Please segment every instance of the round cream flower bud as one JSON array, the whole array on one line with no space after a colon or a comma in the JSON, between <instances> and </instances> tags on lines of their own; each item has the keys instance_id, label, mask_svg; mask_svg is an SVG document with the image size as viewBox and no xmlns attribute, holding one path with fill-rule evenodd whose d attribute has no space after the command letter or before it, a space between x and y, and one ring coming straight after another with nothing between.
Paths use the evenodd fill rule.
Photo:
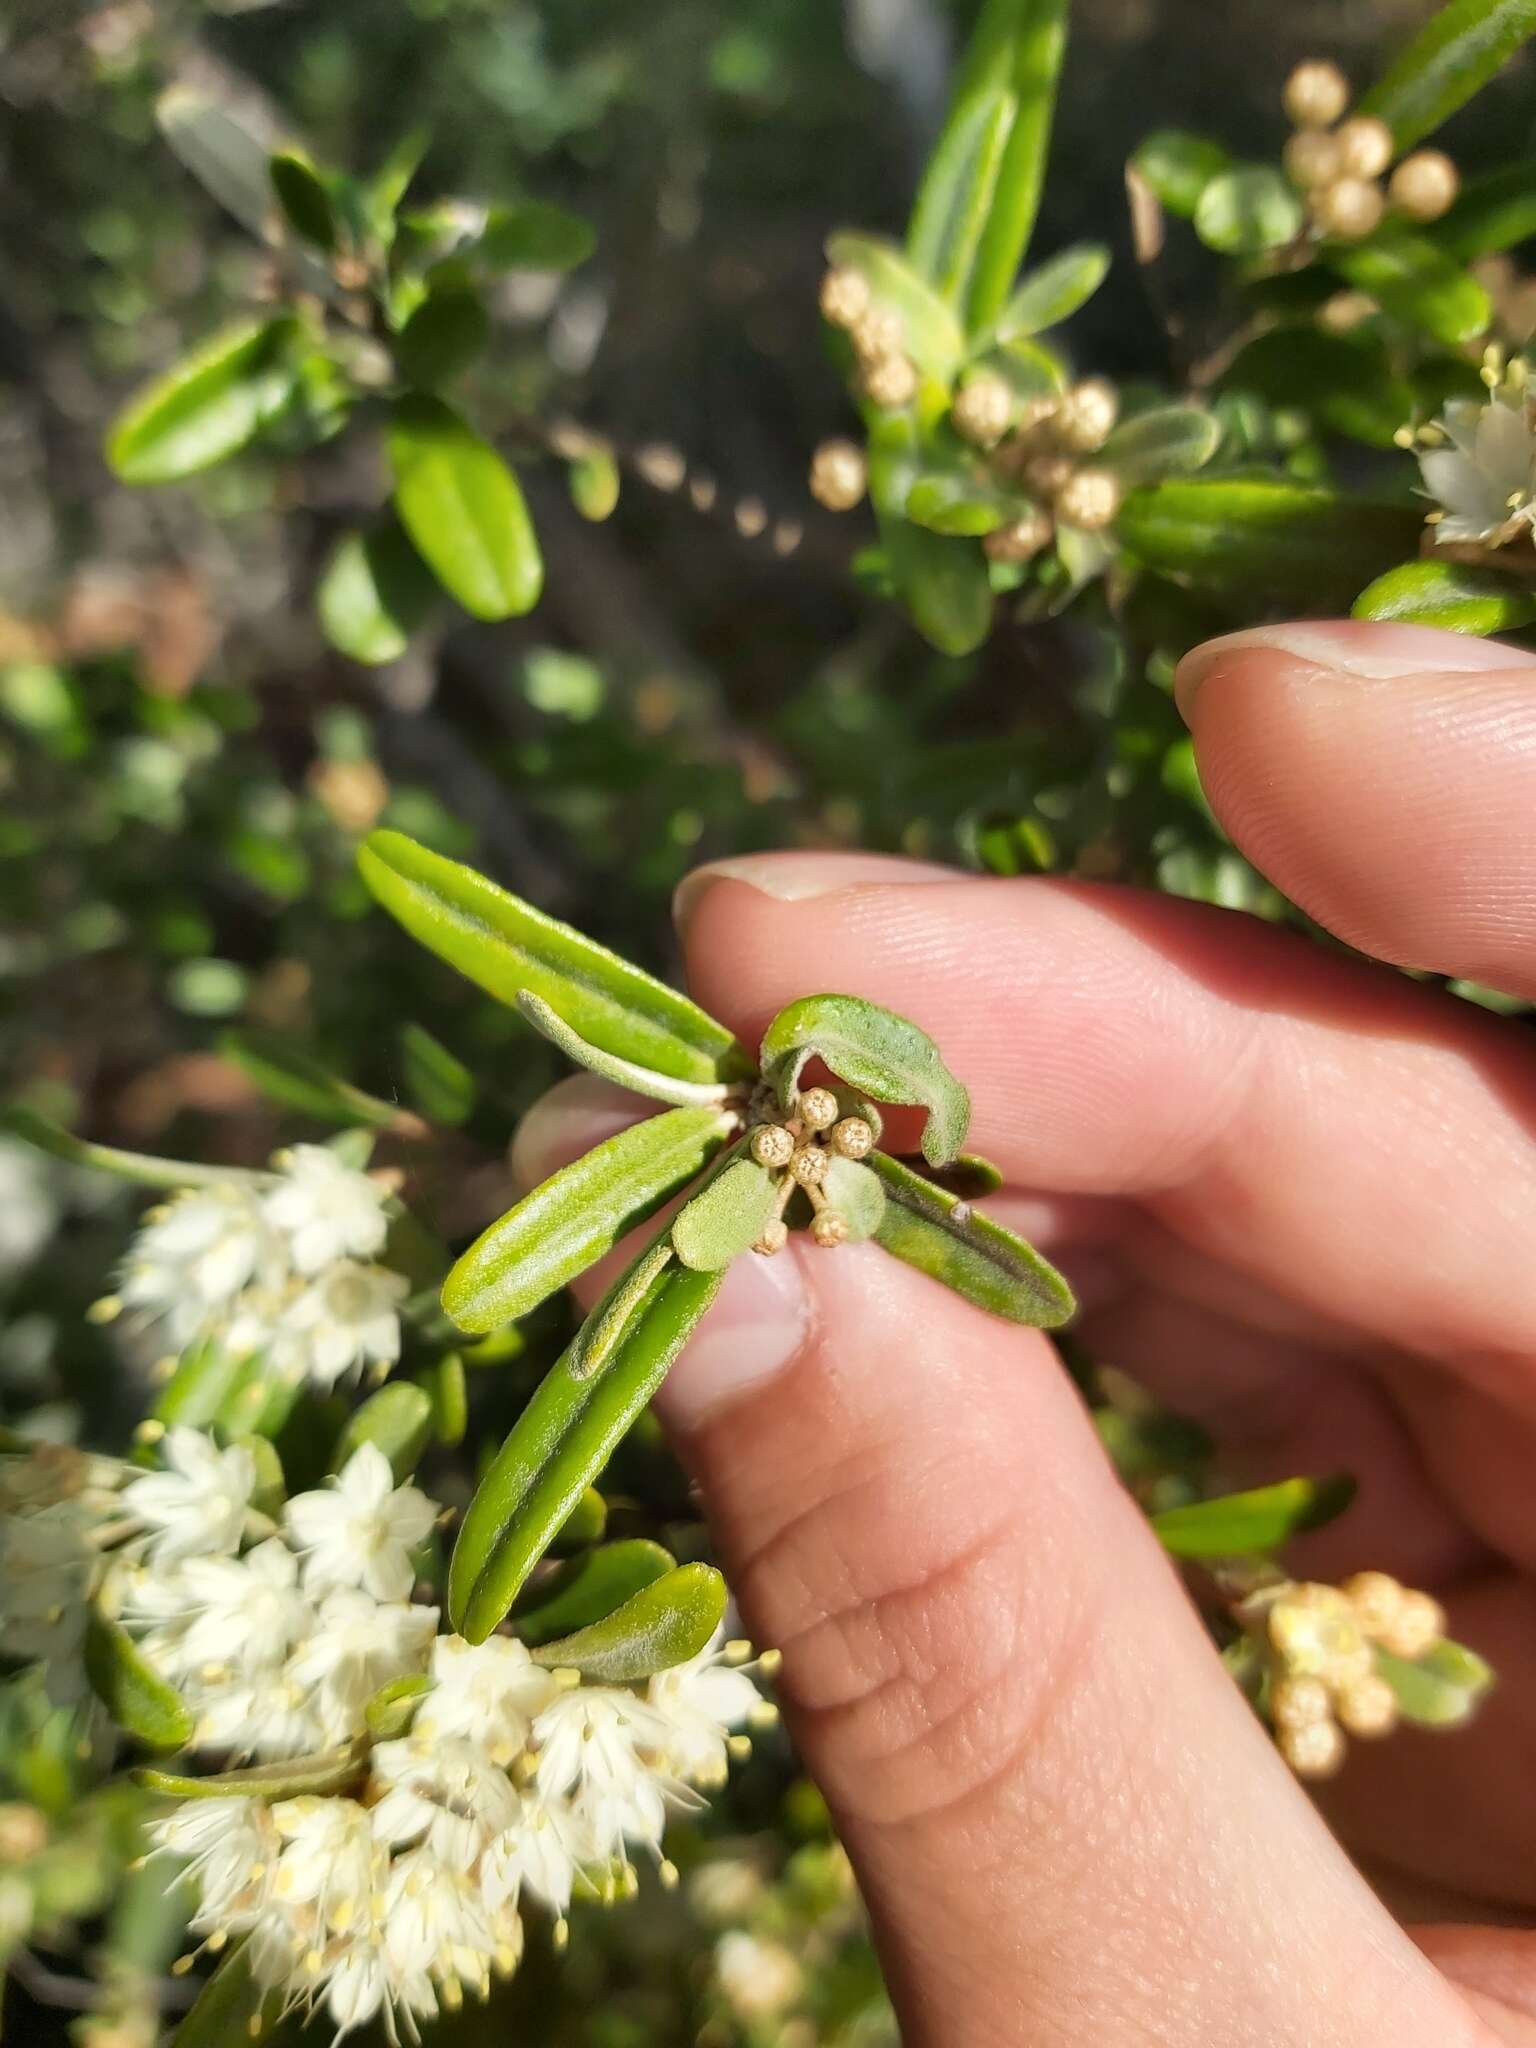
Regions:
<instances>
[{"instance_id":1,"label":"round cream flower bud","mask_svg":"<svg viewBox=\"0 0 1536 2048\"><path fill-rule=\"evenodd\" d=\"M875 358L868 363L861 378L861 390L870 402L883 410L896 410L908 405L917 392L917 371L905 355L893 354Z\"/></svg>"},{"instance_id":2,"label":"round cream flower bud","mask_svg":"<svg viewBox=\"0 0 1536 2048\"><path fill-rule=\"evenodd\" d=\"M1435 220L1445 213L1454 202L1459 191L1459 177L1453 161L1439 150L1427 149L1414 152L1398 165L1389 183L1389 195L1393 204L1412 219L1424 222Z\"/></svg>"},{"instance_id":3,"label":"round cream flower bud","mask_svg":"<svg viewBox=\"0 0 1536 2048\"><path fill-rule=\"evenodd\" d=\"M796 1111L802 1122L810 1129L818 1132L829 1128L838 1120L839 1108L836 1096L830 1088L816 1086L802 1092L797 1098Z\"/></svg>"},{"instance_id":4,"label":"round cream flower bud","mask_svg":"<svg viewBox=\"0 0 1536 2048\"><path fill-rule=\"evenodd\" d=\"M1101 530L1110 524L1121 506L1122 494L1118 480L1108 469L1084 468L1074 473L1056 494L1055 505L1058 517L1066 523L1090 531Z\"/></svg>"},{"instance_id":5,"label":"round cream flower bud","mask_svg":"<svg viewBox=\"0 0 1536 2048\"><path fill-rule=\"evenodd\" d=\"M1327 128L1343 114L1349 99L1349 84L1337 66L1325 60L1310 60L1298 64L1289 75L1283 90L1283 104L1286 113L1297 128Z\"/></svg>"},{"instance_id":6,"label":"round cream flower bud","mask_svg":"<svg viewBox=\"0 0 1536 2048\"><path fill-rule=\"evenodd\" d=\"M874 1133L871 1124L862 1117L851 1114L837 1122L831 1131L830 1142L832 1149L838 1156L854 1160L864 1159L873 1147Z\"/></svg>"},{"instance_id":7,"label":"round cream flower bud","mask_svg":"<svg viewBox=\"0 0 1536 2048\"><path fill-rule=\"evenodd\" d=\"M1337 1701L1337 1717L1349 1734L1364 1739L1383 1737L1393 1731L1398 1719L1398 1703L1391 1686L1378 1676L1372 1674L1340 1690Z\"/></svg>"},{"instance_id":8,"label":"round cream flower bud","mask_svg":"<svg viewBox=\"0 0 1536 2048\"><path fill-rule=\"evenodd\" d=\"M1443 1638L1445 1627L1445 1615L1440 1605L1429 1594L1405 1589L1389 1626L1376 1635L1381 1647L1393 1655L1409 1661L1420 1659Z\"/></svg>"},{"instance_id":9,"label":"round cream flower bud","mask_svg":"<svg viewBox=\"0 0 1536 2048\"><path fill-rule=\"evenodd\" d=\"M801 1185L807 1187L820 1187L826 1179L830 1160L829 1155L816 1145L803 1146L796 1151L790 1163L789 1170L793 1178Z\"/></svg>"},{"instance_id":10,"label":"round cream flower bud","mask_svg":"<svg viewBox=\"0 0 1536 2048\"><path fill-rule=\"evenodd\" d=\"M1329 1720L1332 1713L1332 1699L1327 1685L1314 1675L1281 1677L1272 1687L1269 1712L1277 1729L1293 1731Z\"/></svg>"},{"instance_id":11,"label":"round cream flower bud","mask_svg":"<svg viewBox=\"0 0 1536 2048\"><path fill-rule=\"evenodd\" d=\"M775 1171L787 1166L794 1153L795 1141L789 1130L777 1124L762 1124L753 1131L749 1143L752 1158L762 1167Z\"/></svg>"},{"instance_id":12,"label":"round cream flower bud","mask_svg":"<svg viewBox=\"0 0 1536 2048\"><path fill-rule=\"evenodd\" d=\"M1087 454L1101 447L1114 425L1118 414L1118 397L1112 385L1104 378L1089 378L1072 387L1061 400L1052 417L1054 435L1065 449Z\"/></svg>"},{"instance_id":13,"label":"round cream flower bud","mask_svg":"<svg viewBox=\"0 0 1536 2048\"><path fill-rule=\"evenodd\" d=\"M965 440L982 449L990 449L1000 441L1011 425L1015 397L1006 382L995 374L981 373L971 378L955 393L950 415L955 431Z\"/></svg>"},{"instance_id":14,"label":"round cream flower bud","mask_svg":"<svg viewBox=\"0 0 1536 2048\"><path fill-rule=\"evenodd\" d=\"M1386 123L1375 117L1360 115L1347 120L1335 131L1333 139L1338 150L1341 173L1346 176L1368 180L1379 177L1391 162L1394 151L1392 134Z\"/></svg>"},{"instance_id":15,"label":"round cream flower bud","mask_svg":"<svg viewBox=\"0 0 1536 2048\"><path fill-rule=\"evenodd\" d=\"M1302 190L1309 191L1336 181L1342 170L1339 147L1333 135L1318 129L1303 129L1292 135L1285 144L1282 154L1284 168L1292 183Z\"/></svg>"},{"instance_id":16,"label":"round cream flower bud","mask_svg":"<svg viewBox=\"0 0 1536 2048\"><path fill-rule=\"evenodd\" d=\"M23 1863L40 1854L47 1845L49 1837L48 1822L40 1809L26 1802L14 1801L0 1804L0 1863Z\"/></svg>"},{"instance_id":17,"label":"round cream flower bud","mask_svg":"<svg viewBox=\"0 0 1536 2048\"><path fill-rule=\"evenodd\" d=\"M1025 466L1024 479L1030 490L1040 497L1050 499L1054 498L1074 474L1075 466L1071 458L1062 453L1035 455Z\"/></svg>"},{"instance_id":18,"label":"round cream flower bud","mask_svg":"<svg viewBox=\"0 0 1536 2048\"><path fill-rule=\"evenodd\" d=\"M833 511L849 511L860 502L867 486L867 467L863 451L848 439L831 439L820 444L813 456L809 480L810 493L823 505Z\"/></svg>"},{"instance_id":19,"label":"round cream flower bud","mask_svg":"<svg viewBox=\"0 0 1536 2048\"><path fill-rule=\"evenodd\" d=\"M771 1218L764 1226L761 1234L752 1248L761 1255L770 1256L783 1250L788 1241L788 1228L781 1218Z\"/></svg>"},{"instance_id":20,"label":"round cream flower bud","mask_svg":"<svg viewBox=\"0 0 1536 2048\"><path fill-rule=\"evenodd\" d=\"M1369 1637L1376 1638L1395 1621L1405 1590L1396 1579L1385 1572L1368 1570L1354 1574L1343 1582L1341 1590L1350 1605L1361 1628Z\"/></svg>"},{"instance_id":21,"label":"round cream flower bud","mask_svg":"<svg viewBox=\"0 0 1536 2048\"><path fill-rule=\"evenodd\" d=\"M871 362L902 352L905 342L905 331L900 317L886 307L871 305L849 330L855 349L862 361Z\"/></svg>"},{"instance_id":22,"label":"round cream flower bud","mask_svg":"<svg viewBox=\"0 0 1536 2048\"><path fill-rule=\"evenodd\" d=\"M983 538L983 549L990 560L1005 563L1026 563L1047 545L1052 537L1053 525L1048 514L1039 508L1008 524L990 532Z\"/></svg>"},{"instance_id":23,"label":"round cream flower bud","mask_svg":"<svg viewBox=\"0 0 1536 2048\"><path fill-rule=\"evenodd\" d=\"M1376 185L1361 179L1346 176L1314 193L1312 201L1314 217L1327 234L1346 240L1363 239L1379 225L1385 210L1384 196Z\"/></svg>"},{"instance_id":24,"label":"round cream flower bud","mask_svg":"<svg viewBox=\"0 0 1536 2048\"><path fill-rule=\"evenodd\" d=\"M1325 1720L1281 1732L1277 1742L1282 1755L1298 1776L1317 1779L1329 1777L1337 1771L1343 1762L1346 1748L1345 1738L1335 1721Z\"/></svg>"},{"instance_id":25,"label":"round cream flower bud","mask_svg":"<svg viewBox=\"0 0 1536 2048\"><path fill-rule=\"evenodd\" d=\"M816 1245L822 1248L833 1248L847 1241L849 1234L848 1224L842 1215L831 1209L825 1209L817 1214L811 1223L811 1235Z\"/></svg>"},{"instance_id":26,"label":"round cream flower bud","mask_svg":"<svg viewBox=\"0 0 1536 2048\"><path fill-rule=\"evenodd\" d=\"M871 303L870 287L863 274L852 266L843 265L830 268L822 279L819 296L820 309L825 319L834 326L851 330L868 313Z\"/></svg>"}]
</instances>

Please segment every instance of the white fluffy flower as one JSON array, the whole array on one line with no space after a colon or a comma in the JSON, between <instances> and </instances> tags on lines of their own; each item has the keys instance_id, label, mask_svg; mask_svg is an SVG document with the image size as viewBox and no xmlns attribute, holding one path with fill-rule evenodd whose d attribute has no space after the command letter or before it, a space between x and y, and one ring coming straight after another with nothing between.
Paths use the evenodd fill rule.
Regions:
<instances>
[{"instance_id":1,"label":"white fluffy flower","mask_svg":"<svg viewBox=\"0 0 1536 2048\"><path fill-rule=\"evenodd\" d=\"M410 1290L407 1280L387 1269L344 1259L321 1272L284 1312L283 1331L302 1340L309 1376L319 1385L328 1387L345 1373L371 1363L388 1366L400 1356L401 1339L398 1306Z\"/></svg>"},{"instance_id":2,"label":"white fluffy flower","mask_svg":"<svg viewBox=\"0 0 1536 2048\"><path fill-rule=\"evenodd\" d=\"M400 1676L422 1671L437 1625L437 1609L405 1603L378 1603L360 1590L343 1588L328 1594L319 1606L312 1631L289 1658L283 1673L310 1703L323 1728L327 1743L340 1743L361 1731L366 1703L382 1685Z\"/></svg>"},{"instance_id":3,"label":"white fluffy flower","mask_svg":"<svg viewBox=\"0 0 1536 2048\"><path fill-rule=\"evenodd\" d=\"M457 1738L429 1741L414 1737L375 1746L370 1762L376 1782L387 1788L373 1809L373 1824L379 1838L395 1846L423 1845L454 1870L468 1869L493 1837L503 1832L520 1817L519 1799L504 1771L474 1742Z\"/></svg>"},{"instance_id":4,"label":"white fluffy flower","mask_svg":"<svg viewBox=\"0 0 1536 2048\"><path fill-rule=\"evenodd\" d=\"M273 1898L285 1906L314 1905L322 1926L340 1933L351 1928L377 1890L387 1857L375 1838L368 1810L356 1800L334 1797L299 1797L274 1803L271 1816L282 1845L272 1886Z\"/></svg>"},{"instance_id":5,"label":"white fluffy flower","mask_svg":"<svg viewBox=\"0 0 1536 2048\"><path fill-rule=\"evenodd\" d=\"M183 1604L182 1626L173 1632L160 1657L163 1667L211 1682L230 1677L252 1679L275 1671L313 1624L313 1608L299 1589L297 1561L282 1542L271 1538L242 1557L188 1558L175 1577Z\"/></svg>"},{"instance_id":6,"label":"white fluffy flower","mask_svg":"<svg viewBox=\"0 0 1536 2048\"><path fill-rule=\"evenodd\" d=\"M443 1635L433 1643L431 1671L435 1686L417 1712L412 1729L421 1738L460 1737L474 1739L498 1764L509 1765L528 1742L532 1721L561 1689L552 1675L533 1662L525 1645L510 1638L494 1635L475 1645L456 1635Z\"/></svg>"},{"instance_id":7,"label":"white fluffy flower","mask_svg":"<svg viewBox=\"0 0 1536 2048\"><path fill-rule=\"evenodd\" d=\"M246 1797L223 1796L187 1801L169 1815L149 1824L148 1833L157 1848L184 1860L201 1896L191 1924L200 1931L241 1931L254 1925L266 1906L273 1876L277 1838L270 1811L264 1802Z\"/></svg>"},{"instance_id":8,"label":"white fluffy flower","mask_svg":"<svg viewBox=\"0 0 1536 2048\"><path fill-rule=\"evenodd\" d=\"M195 1428L175 1427L161 1440L165 1469L143 1475L122 1490L124 1508L150 1529L149 1554L162 1562L236 1549L255 1482L255 1467L250 1452L236 1445L222 1450Z\"/></svg>"},{"instance_id":9,"label":"white fluffy flower","mask_svg":"<svg viewBox=\"0 0 1536 2048\"><path fill-rule=\"evenodd\" d=\"M1536 433L1524 396L1496 391L1487 403L1466 399L1450 400L1438 424L1449 438L1452 446L1422 451L1418 458L1426 490L1445 511L1435 528L1437 543L1502 543L1536 521Z\"/></svg>"},{"instance_id":10,"label":"white fluffy flower","mask_svg":"<svg viewBox=\"0 0 1536 2048\"><path fill-rule=\"evenodd\" d=\"M584 1686L561 1694L537 1716L532 1733L538 1753L534 1785L545 1801L568 1799L576 1816L590 1834L594 1853L600 1859L620 1854L627 1839L657 1850L664 1830L668 1803L684 1803L681 1787L658 1772L654 1760L666 1745L668 1726L642 1699L619 1688Z\"/></svg>"},{"instance_id":11,"label":"white fluffy flower","mask_svg":"<svg viewBox=\"0 0 1536 2048\"><path fill-rule=\"evenodd\" d=\"M383 1916L385 1949L394 1970L404 1977L424 1973L443 1978L466 1979L478 1989L488 1988L488 1961L496 1946L488 1913L475 1882L460 1868L448 1865L428 1848L418 1848L396 1859L391 1866Z\"/></svg>"},{"instance_id":12,"label":"white fluffy flower","mask_svg":"<svg viewBox=\"0 0 1536 2048\"><path fill-rule=\"evenodd\" d=\"M700 1653L683 1663L655 1674L648 1683L646 1700L666 1727L665 1751L668 1767L677 1777L699 1785L723 1784L728 1772L728 1734L748 1722L764 1706L760 1695L748 1672L725 1660L723 1628Z\"/></svg>"},{"instance_id":13,"label":"white fluffy flower","mask_svg":"<svg viewBox=\"0 0 1536 2048\"><path fill-rule=\"evenodd\" d=\"M404 1600L414 1581L412 1554L428 1536L437 1515L434 1503L414 1485L395 1486L389 1461L375 1444L361 1445L329 1488L301 1494L288 1501L283 1519L289 1540L303 1556L305 1584L312 1592L347 1586L361 1587L380 1601Z\"/></svg>"},{"instance_id":14,"label":"white fluffy flower","mask_svg":"<svg viewBox=\"0 0 1536 2048\"><path fill-rule=\"evenodd\" d=\"M577 1873L583 1864L597 1859L584 1831L569 1807L522 1795L518 1820L492 1840L482 1856L480 1875L484 1895L493 1907L515 1906L524 1890L559 1917L568 1911Z\"/></svg>"},{"instance_id":15,"label":"white fluffy flower","mask_svg":"<svg viewBox=\"0 0 1536 2048\"><path fill-rule=\"evenodd\" d=\"M186 1191L154 1213L135 1239L126 1260L120 1291L122 1304L150 1320L163 1321L171 1346L181 1350L215 1325L232 1302L272 1264L275 1244L255 1193L245 1184L232 1181Z\"/></svg>"},{"instance_id":16,"label":"white fluffy flower","mask_svg":"<svg viewBox=\"0 0 1536 2048\"><path fill-rule=\"evenodd\" d=\"M282 1178L262 1204L267 1221L288 1238L292 1264L300 1274L310 1275L343 1258L370 1260L382 1250L388 1231L384 1191L365 1174L348 1166L325 1146L299 1144L282 1156Z\"/></svg>"}]
</instances>

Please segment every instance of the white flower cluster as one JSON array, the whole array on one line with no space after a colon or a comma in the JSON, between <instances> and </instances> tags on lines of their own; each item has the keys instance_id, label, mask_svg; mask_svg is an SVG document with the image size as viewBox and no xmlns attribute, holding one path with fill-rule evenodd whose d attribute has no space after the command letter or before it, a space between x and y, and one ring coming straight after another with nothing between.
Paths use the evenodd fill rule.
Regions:
<instances>
[{"instance_id":1,"label":"white flower cluster","mask_svg":"<svg viewBox=\"0 0 1536 2048\"><path fill-rule=\"evenodd\" d=\"M408 1281L376 1261L388 1235L384 1188L322 1145L300 1145L279 1156L272 1184L233 1178L185 1191L151 1213L125 1261L119 1294L107 1305L161 1326L174 1353L202 1340L216 1339L236 1355L262 1354L270 1372L330 1387L345 1373L371 1365L387 1369L400 1355L399 1305L408 1291Z\"/></svg>"},{"instance_id":2,"label":"white flower cluster","mask_svg":"<svg viewBox=\"0 0 1536 2048\"><path fill-rule=\"evenodd\" d=\"M519 1904L526 1895L562 1920L577 1890L611 1900L633 1885L632 1848L658 1858L669 1809L700 1804L699 1790L724 1776L737 1727L766 1711L751 1677L719 1642L639 1689L593 1684L539 1666L522 1643L498 1635L479 1645L437 1631L437 1609L411 1603L412 1553L426 1538L438 1510L415 1486L396 1487L386 1459L370 1445L356 1451L332 1487L289 1500L280 1532L219 1554L212 1544L244 1526L252 1473L191 1431L167 1437L168 1470L133 1481L122 1504L153 1530L122 1607L146 1654L197 1709L197 1745L267 1760L358 1747L345 1796L191 1798L152 1829L158 1847L188 1860L201 1897L192 1925L215 1946L241 1935L258 1979L306 2010L323 2003L340 2032L380 2018L394 2037L516 1967L523 1946ZM381 1686L416 1675L427 1683L408 1736L368 1744L364 1709Z\"/></svg>"},{"instance_id":3,"label":"white flower cluster","mask_svg":"<svg viewBox=\"0 0 1536 2048\"><path fill-rule=\"evenodd\" d=\"M1417 455L1426 491L1443 508L1434 518L1436 543L1501 547L1536 525L1536 414L1518 363L1484 403L1469 399L1451 399L1433 429L1433 442Z\"/></svg>"}]
</instances>

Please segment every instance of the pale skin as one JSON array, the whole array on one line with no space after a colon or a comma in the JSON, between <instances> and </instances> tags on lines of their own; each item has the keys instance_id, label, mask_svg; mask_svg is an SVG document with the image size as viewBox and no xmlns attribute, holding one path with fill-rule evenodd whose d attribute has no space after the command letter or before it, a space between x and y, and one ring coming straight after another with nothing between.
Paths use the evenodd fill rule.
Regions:
<instances>
[{"instance_id":1,"label":"pale skin","mask_svg":"<svg viewBox=\"0 0 1536 2048\"><path fill-rule=\"evenodd\" d=\"M908 2048L1493 2048L1536 2048L1536 1048L1530 1028L1249 918L1107 885L979 879L890 859L796 852L728 864L690 877L679 906L692 992L752 1043L782 1003L824 988L863 994L921 1022L974 1093L973 1140L1009 1177L995 1211L1042 1242L1080 1289L1084 1343L1210 1427L1238 1481L1351 1468L1359 1504L1295 1558L1318 1577L1378 1566L1444 1600L1453 1633L1492 1658L1501 1680L1472 1732L1356 1745L1318 1815L1224 1675L1182 1586L1114 1477L1045 1339L993 1321L870 1246L744 1258L660 1397L755 1637L784 1649L781 1700L858 1869ZM1536 997L1536 656L1423 629L1308 624L1234 636L1189 656L1178 681L1207 793L1232 839L1320 924L1372 957ZM519 1170L540 1176L640 1107L584 1077L546 1097L520 1134Z\"/></svg>"}]
</instances>

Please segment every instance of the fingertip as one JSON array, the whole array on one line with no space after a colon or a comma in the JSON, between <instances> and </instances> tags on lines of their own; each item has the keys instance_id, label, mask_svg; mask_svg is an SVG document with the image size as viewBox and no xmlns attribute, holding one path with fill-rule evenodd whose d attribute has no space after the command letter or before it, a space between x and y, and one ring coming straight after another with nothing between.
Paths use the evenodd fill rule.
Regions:
<instances>
[{"instance_id":1,"label":"fingertip","mask_svg":"<svg viewBox=\"0 0 1536 2048\"><path fill-rule=\"evenodd\" d=\"M657 1112L657 1104L595 1076L583 1073L561 1079L534 1103L521 1120L512 1139L509 1161L515 1182L524 1190L538 1185L555 1171L640 1119Z\"/></svg>"}]
</instances>

